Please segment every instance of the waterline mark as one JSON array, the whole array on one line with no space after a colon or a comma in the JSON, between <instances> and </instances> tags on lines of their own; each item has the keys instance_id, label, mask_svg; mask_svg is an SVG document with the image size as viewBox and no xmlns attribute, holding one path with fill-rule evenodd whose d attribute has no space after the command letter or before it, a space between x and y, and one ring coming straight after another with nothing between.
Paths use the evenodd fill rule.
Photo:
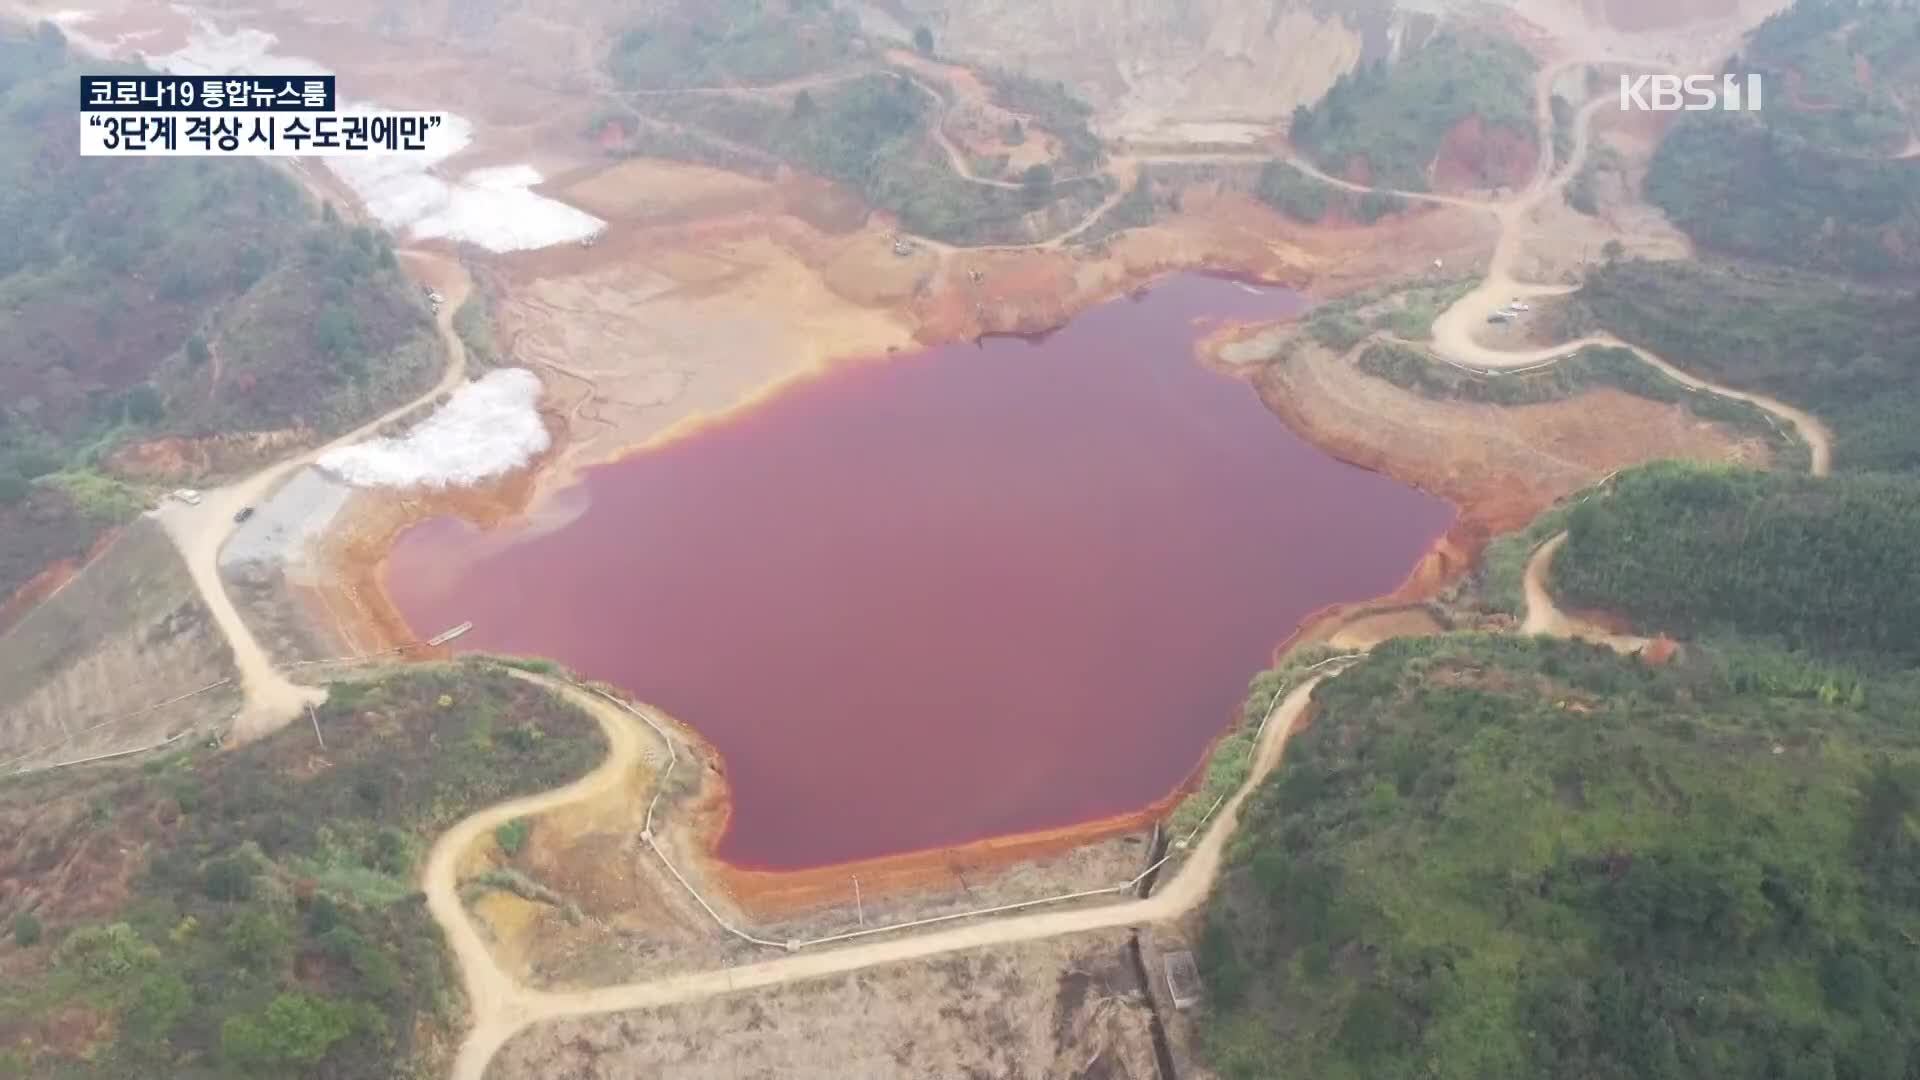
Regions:
<instances>
[{"instance_id":1,"label":"waterline mark","mask_svg":"<svg viewBox=\"0 0 1920 1080\"><path fill-rule=\"evenodd\" d=\"M1759 111L1762 106L1762 78L1760 74L1708 76L1650 75L1630 76L1623 73L1620 78L1620 107L1622 111Z\"/></svg>"}]
</instances>

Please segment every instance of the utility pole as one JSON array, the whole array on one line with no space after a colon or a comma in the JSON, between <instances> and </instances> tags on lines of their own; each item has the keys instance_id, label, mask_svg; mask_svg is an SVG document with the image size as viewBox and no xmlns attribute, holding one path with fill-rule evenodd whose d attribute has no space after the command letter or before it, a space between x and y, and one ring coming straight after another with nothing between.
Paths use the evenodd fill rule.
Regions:
<instances>
[{"instance_id":1,"label":"utility pole","mask_svg":"<svg viewBox=\"0 0 1920 1080\"><path fill-rule=\"evenodd\" d=\"M864 913L859 884L857 875L852 875L852 881L855 894L857 914L860 926L864 927Z\"/></svg>"},{"instance_id":2,"label":"utility pole","mask_svg":"<svg viewBox=\"0 0 1920 1080\"><path fill-rule=\"evenodd\" d=\"M311 704L306 706L320 749L324 750L324 739L317 721L317 715Z\"/></svg>"}]
</instances>

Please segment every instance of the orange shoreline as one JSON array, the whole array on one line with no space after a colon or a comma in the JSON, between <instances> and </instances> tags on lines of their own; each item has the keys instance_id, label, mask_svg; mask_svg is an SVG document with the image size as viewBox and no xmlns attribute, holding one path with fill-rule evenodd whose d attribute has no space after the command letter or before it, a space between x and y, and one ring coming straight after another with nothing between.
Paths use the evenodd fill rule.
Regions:
<instances>
[{"instance_id":1,"label":"orange shoreline","mask_svg":"<svg viewBox=\"0 0 1920 1080\"><path fill-rule=\"evenodd\" d=\"M768 919L850 900L850 878L858 876L863 894L875 898L955 883L956 873L988 873L1120 835L1143 832L1165 816L1193 787L1218 743L1234 726L1223 721L1221 732L1180 783L1160 799L1137 810L1090 821L798 870L765 870L731 864L716 854L731 811L722 757L688 725L679 725L682 735L696 741L719 766L719 776L708 776L693 804L690 827L708 873L750 914ZM387 595L384 580L393 539L408 525L431 516L458 515L486 529L525 513L540 493L540 470L559 454L565 421L550 412L548 425L556 430L555 448L491 488L367 496L351 536L324 541L322 558L333 572L316 611L350 610L359 633L371 633L380 648L395 648L419 640ZM1426 600L1464 573L1490 535L1486 524L1450 497L1456 516L1452 526L1433 541L1398 588L1380 596L1331 605L1306 617L1272 652L1275 663L1291 648L1371 610ZM1371 460L1328 446L1261 395L1276 417L1325 453L1424 490L1387 460ZM760 392L726 412L673 425L671 436L681 437L767 400L773 392ZM1195 360L1213 366L1210 346L1247 326L1222 327L1197 346ZM415 647L402 652L408 659L445 659L452 649ZM1170 267L1124 285L1119 296L1176 270ZM1275 286L1296 287L1261 274L1234 275ZM660 444L658 436L631 453ZM1233 372L1259 392L1258 385L1241 373Z\"/></svg>"}]
</instances>

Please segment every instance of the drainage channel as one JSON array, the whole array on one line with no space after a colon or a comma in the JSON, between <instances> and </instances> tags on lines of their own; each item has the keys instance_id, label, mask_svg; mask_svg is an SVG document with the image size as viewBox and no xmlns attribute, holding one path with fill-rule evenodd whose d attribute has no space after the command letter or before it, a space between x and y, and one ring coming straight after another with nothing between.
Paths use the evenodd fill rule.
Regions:
<instances>
[{"instance_id":1,"label":"drainage channel","mask_svg":"<svg viewBox=\"0 0 1920 1080\"><path fill-rule=\"evenodd\" d=\"M1145 963L1138 930L1131 932L1127 949L1143 994L1149 1014L1149 1028L1154 1049L1159 1080L1178 1080L1170 1044Z\"/></svg>"}]
</instances>

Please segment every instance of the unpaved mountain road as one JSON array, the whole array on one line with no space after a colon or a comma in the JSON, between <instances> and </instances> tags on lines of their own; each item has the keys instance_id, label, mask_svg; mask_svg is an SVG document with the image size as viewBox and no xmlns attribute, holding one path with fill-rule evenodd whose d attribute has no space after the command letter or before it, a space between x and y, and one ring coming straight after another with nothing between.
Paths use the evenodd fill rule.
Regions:
<instances>
[{"instance_id":1,"label":"unpaved mountain road","mask_svg":"<svg viewBox=\"0 0 1920 1080\"><path fill-rule=\"evenodd\" d=\"M1221 873L1224 851L1245 800L1279 762L1288 737L1306 710L1314 687L1337 673L1318 676L1294 689L1269 721L1246 781L1230 798L1185 862L1152 897L1081 908L995 918L854 945L822 948L737 967L669 976L612 987L562 993L524 988L502 973L459 903L455 873L460 853L492 827L523 815L588 797L623 778L637 760L642 739L633 718L601 699L564 684L546 683L596 716L613 746L604 765L572 786L485 810L462 822L435 844L423 886L464 971L473 1005L474 1025L455 1059L454 1080L481 1080L497 1050L517 1032L539 1022L680 1003L713 995L786 983L966 949L1178 918L1200 905ZM1573 150L1563 170L1553 170L1551 88L1561 72L1588 61L1569 60L1543 71L1536 85L1536 108L1544 138L1539 162L1529 186L1513 198L1495 201L1412 192L1392 192L1416 200L1488 210L1497 218L1501 232L1485 282L1442 316L1461 328L1487 298L1569 291L1565 286L1515 283L1508 272L1518 245L1516 223L1582 167L1587 153L1591 117L1606 99L1589 102L1576 113ZM1594 628L1556 609L1546 587L1551 560L1567 537L1563 532L1539 548L1527 566L1525 632L1600 640L1631 652L1644 641ZM1783 403L1706 383L1637 348L1636 353L1684 385L1752 403L1794 426L1809 446L1813 473L1824 476L1830 465L1830 433L1816 418ZM1564 358L1584 344L1625 344L1603 334L1525 355L1486 349L1458 329L1441 341L1437 321L1436 342L1449 361L1499 370ZM1336 187L1363 193L1380 190L1327 177L1299 161L1295 166ZM1090 226L1103 207L1068 235Z\"/></svg>"},{"instance_id":2,"label":"unpaved mountain road","mask_svg":"<svg viewBox=\"0 0 1920 1080\"><path fill-rule=\"evenodd\" d=\"M463 971L474 1023L458 1053L452 1075L457 1080L481 1080L496 1051L519 1030L544 1021L667 1005L734 991L776 985L966 949L1174 919L1194 909L1206 898L1221 870L1225 848L1246 798L1280 761L1286 741L1308 707L1312 691L1326 676L1316 676L1291 691L1268 721L1245 783L1227 801L1177 871L1150 897L1096 906L980 920L947 928L853 945L799 952L766 961L591 990L556 992L525 988L503 974L460 903L455 870L468 846L504 822L589 798L626 781L648 739L637 720L604 699L563 682L516 671L516 675L549 687L596 718L609 738L610 752L600 767L567 787L490 807L458 823L433 845L422 881L430 911L441 925Z\"/></svg>"},{"instance_id":3,"label":"unpaved mountain road","mask_svg":"<svg viewBox=\"0 0 1920 1080\"><path fill-rule=\"evenodd\" d=\"M1619 652L1634 653L1649 643L1647 638L1611 632L1597 625L1570 615L1557 607L1547 587L1552 559L1567 540L1568 534L1562 531L1540 546L1529 560L1524 574L1525 617L1520 629L1523 634L1571 638L1605 645Z\"/></svg>"},{"instance_id":4,"label":"unpaved mountain road","mask_svg":"<svg viewBox=\"0 0 1920 1080\"><path fill-rule=\"evenodd\" d=\"M1150 898L976 921L852 945L824 947L730 968L676 975L600 989L556 993L526 988L501 971L458 898L458 866L461 855L492 827L589 797L626 781L652 735L611 703L567 685L536 678L595 715L609 739L609 755L596 770L563 788L497 805L464 819L436 841L422 876L430 910L441 926L463 972L475 1023L455 1058L454 1077L480 1080L495 1052L516 1032L541 1021L664 1005L973 948L1178 918L1203 902L1221 872L1224 852L1246 798L1279 762L1288 736L1308 708L1311 692L1329 673L1294 688L1270 720L1245 783L1230 797L1180 868ZM158 513L235 652L246 702L235 732L245 738L264 734L294 718L321 692L294 684L276 669L235 609L218 572L218 551L233 530L233 513L268 494L276 483L328 450L363 439L381 427L455 389L466 376L466 352L452 329L452 317L470 286L463 270L442 256L410 251L405 257L448 297L437 324L450 358L439 384L419 398L315 450L269 467L239 482L204 494L200 506L169 506ZM1468 313L1475 297L1546 293L1562 286L1520 285L1504 276L1514 249L1513 225L1584 161L1589 118L1599 103L1590 103L1577 114L1575 151L1558 180L1553 174L1550 136L1533 181L1519 196L1498 201L1400 191L1410 199L1489 210L1500 222L1501 234L1487 281L1457 307ZM1809 444L1815 473L1825 474L1830 457L1828 432L1813 417L1774 401L1706 384L1637 349L1643 357L1686 385L1751 402L1794 425ZM1545 574L1559 537L1537 553L1529 569L1527 626L1565 634L1578 627L1552 610ZM1494 367L1522 366L1555 356L1485 350L1463 334L1448 334L1439 349ZM1570 61L1542 73L1536 96L1543 132L1550 133L1550 87L1558 71L1583 61ZM1359 192L1380 191L1305 170L1336 187ZM1110 201L1066 235L1077 235L1118 199ZM1563 354L1581 343L1568 343L1543 354ZM1598 336L1591 343L1617 343Z\"/></svg>"},{"instance_id":5,"label":"unpaved mountain road","mask_svg":"<svg viewBox=\"0 0 1920 1080\"><path fill-rule=\"evenodd\" d=\"M243 693L243 704L230 735L242 743L271 732L298 717L305 706L325 700L324 690L294 683L277 668L236 609L218 569L219 552L236 527L235 514L268 496L279 482L328 451L363 440L390 423L456 389L466 377L466 352L452 326L453 316L472 288L467 274L456 260L430 252L410 250L399 253L419 277L445 296L435 324L449 359L439 381L422 395L317 448L273 464L235 483L202 492L198 506L170 500L152 513L181 553L196 587L232 650Z\"/></svg>"}]
</instances>

